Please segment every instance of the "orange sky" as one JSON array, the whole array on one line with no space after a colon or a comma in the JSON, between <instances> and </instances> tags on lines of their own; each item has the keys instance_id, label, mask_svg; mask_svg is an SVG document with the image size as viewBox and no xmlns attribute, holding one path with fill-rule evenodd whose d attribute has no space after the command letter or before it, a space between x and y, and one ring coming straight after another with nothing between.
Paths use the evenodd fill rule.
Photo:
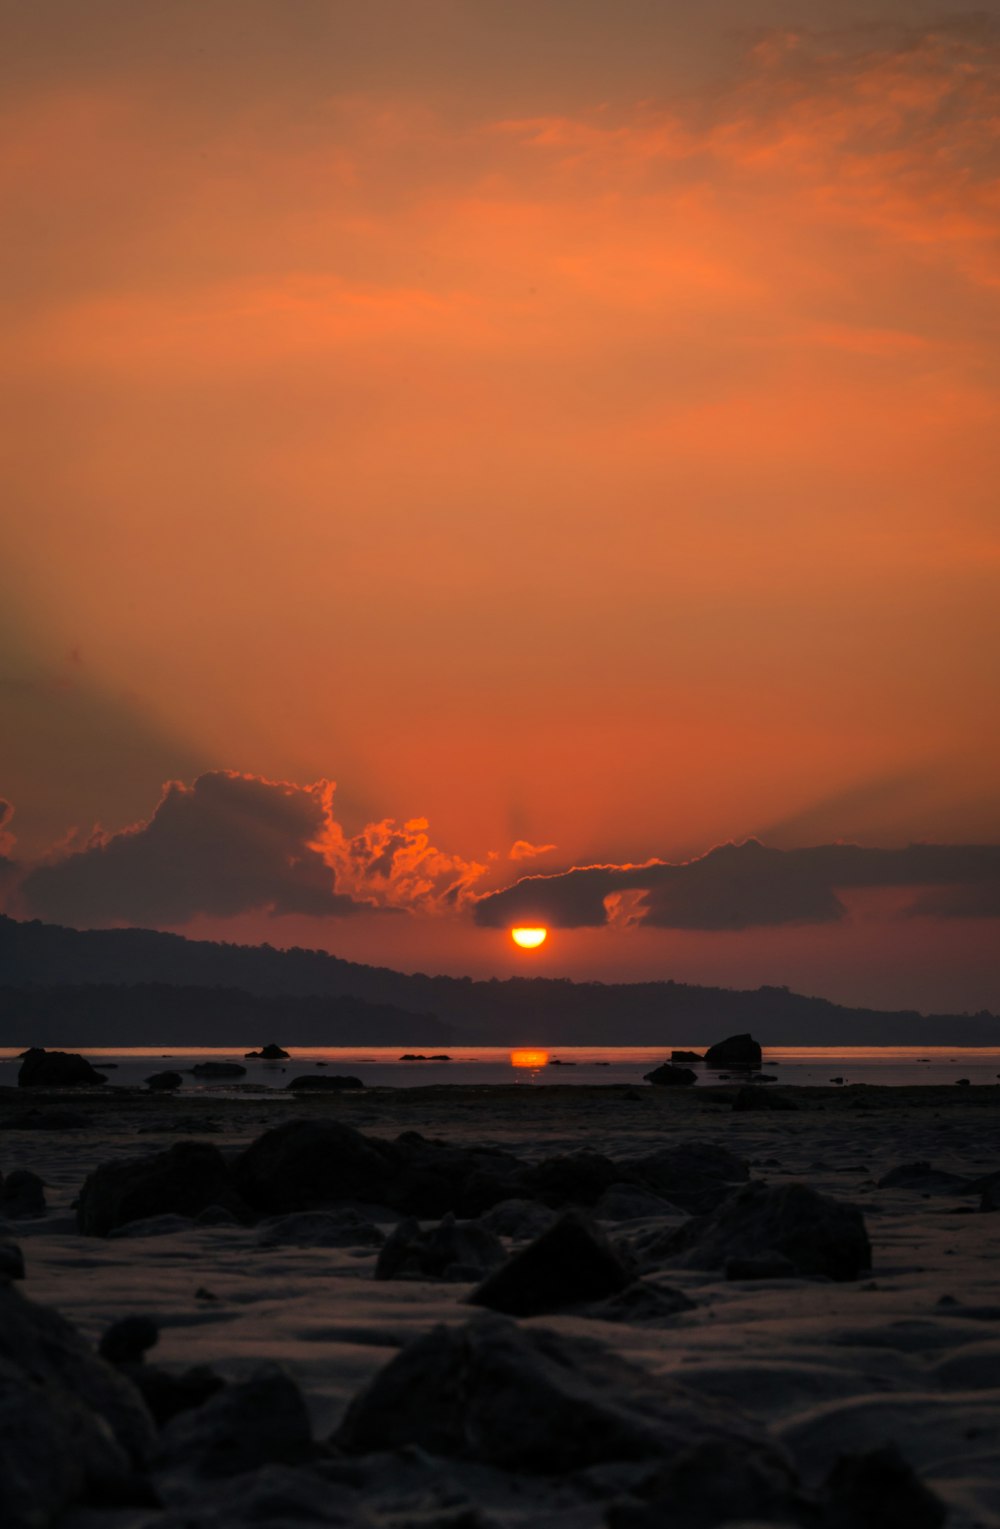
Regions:
<instances>
[{"instance_id":1,"label":"orange sky","mask_svg":"<svg viewBox=\"0 0 1000 1529\"><path fill-rule=\"evenodd\" d=\"M334 778L344 832L421 817L446 860L484 866L483 889L523 873L513 842L551 846L530 868L691 857L751 833L783 848L849 838L868 845L997 841L998 457L1000 31L950 5L715 2L689 8L574 0L378 3L165 0L159 5L39 3L10 11L14 76L2 109L4 392L7 519L0 572L3 722L0 795L14 804L12 856L30 864L61 840L150 820L165 781L222 769L303 785ZM900 921L880 917L759 937L613 930L549 943L546 969L784 981L833 995L1000 1006L995 918ZM386 919L291 918L288 936L390 964L498 972L512 964L490 934L456 911ZM249 909L232 927L280 943L273 921Z\"/></svg>"}]
</instances>

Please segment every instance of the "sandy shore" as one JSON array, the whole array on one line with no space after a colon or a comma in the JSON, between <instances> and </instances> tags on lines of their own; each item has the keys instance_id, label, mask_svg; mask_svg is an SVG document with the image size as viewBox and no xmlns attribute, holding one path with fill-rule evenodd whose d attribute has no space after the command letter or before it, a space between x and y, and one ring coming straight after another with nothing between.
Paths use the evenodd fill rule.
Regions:
<instances>
[{"instance_id":1,"label":"sandy shore","mask_svg":"<svg viewBox=\"0 0 1000 1529\"><path fill-rule=\"evenodd\" d=\"M844 1284L799 1279L725 1280L719 1272L671 1267L668 1282L694 1300L694 1308L668 1319L609 1322L569 1314L533 1318L525 1324L598 1339L655 1375L679 1378L694 1392L741 1408L789 1447L806 1482L820 1479L841 1455L891 1440L947 1504L951 1529L1000 1526L1000 1215L979 1213L979 1197L932 1186L878 1188L878 1180L895 1166L926 1160L942 1172L972 1179L1000 1169L1000 1088L797 1089L795 1110L733 1112L730 1091L518 1086L381 1090L319 1099L173 1099L110 1093L49 1096L5 1091L0 1103L0 1169L30 1169L46 1181L46 1214L9 1223L27 1261L23 1293L64 1313L95 1343L111 1322L131 1314L152 1315L162 1328L155 1359L168 1369L208 1363L229 1379L247 1375L262 1360L280 1361L304 1392L317 1437L327 1437L356 1393L404 1344L438 1324L468 1321L467 1283L373 1279L374 1247L263 1247L254 1227L189 1225L163 1235L82 1238L71 1210L86 1175L100 1163L164 1149L181 1139L206 1139L228 1152L287 1118L332 1118L383 1138L411 1130L452 1142L502 1148L528 1160L587 1149L615 1159L690 1139L721 1144L749 1161L752 1179L801 1183L861 1207L874 1251L871 1274ZM463 1503L468 1522L594 1527L606 1523L607 1502L562 1483L533 1481L515 1491L494 1472L449 1461L437 1471L443 1506L422 1517L373 1498L374 1522L458 1525ZM168 1510L77 1508L63 1519L69 1529L167 1523ZM88 1125L72 1130L17 1129L26 1111L57 1107L84 1114ZM603 1225L615 1239L682 1222L680 1214ZM191 1509L184 1523L209 1523ZM387 1484L404 1497L413 1486Z\"/></svg>"}]
</instances>

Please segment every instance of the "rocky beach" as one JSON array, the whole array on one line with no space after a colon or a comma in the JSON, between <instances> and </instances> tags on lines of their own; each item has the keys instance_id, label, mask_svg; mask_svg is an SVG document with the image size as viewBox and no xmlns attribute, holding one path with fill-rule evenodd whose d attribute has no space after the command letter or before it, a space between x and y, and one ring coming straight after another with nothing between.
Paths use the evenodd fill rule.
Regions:
<instances>
[{"instance_id":1,"label":"rocky beach","mask_svg":"<svg viewBox=\"0 0 1000 1529\"><path fill-rule=\"evenodd\" d=\"M993 1087L572 1087L534 1086L338 1090L307 1097L175 1097L108 1087L4 1089L0 1105L2 1244L3 1520L18 1529L221 1529L225 1525L383 1525L398 1529L486 1529L492 1525L627 1529L796 1524L833 1529L1000 1525L1000 1299L997 1288L1000 1089Z\"/></svg>"}]
</instances>

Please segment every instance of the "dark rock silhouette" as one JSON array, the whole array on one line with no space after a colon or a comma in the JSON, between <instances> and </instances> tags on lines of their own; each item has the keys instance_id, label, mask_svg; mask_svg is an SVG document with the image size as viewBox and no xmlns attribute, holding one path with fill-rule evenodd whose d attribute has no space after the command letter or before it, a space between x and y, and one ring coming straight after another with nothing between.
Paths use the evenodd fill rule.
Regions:
<instances>
[{"instance_id":1,"label":"dark rock silhouette","mask_svg":"<svg viewBox=\"0 0 1000 1529\"><path fill-rule=\"evenodd\" d=\"M927 1160L898 1165L882 1176L877 1182L878 1188L896 1188L911 1189L921 1194L938 1194L949 1195L975 1192L976 1187L971 1180L933 1167Z\"/></svg>"},{"instance_id":2,"label":"dark rock silhouette","mask_svg":"<svg viewBox=\"0 0 1000 1529\"><path fill-rule=\"evenodd\" d=\"M366 1246L381 1247L385 1240L383 1232L362 1214L351 1207L344 1206L331 1211L299 1212L268 1219L261 1223L257 1231L257 1242L260 1247L292 1246L307 1247L357 1247Z\"/></svg>"},{"instance_id":3,"label":"dark rock silhouette","mask_svg":"<svg viewBox=\"0 0 1000 1529\"><path fill-rule=\"evenodd\" d=\"M268 1365L259 1367L248 1379L225 1386L201 1405L177 1414L163 1429L155 1463L158 1469L168 1472L177 1471L208 1479L234 1476L273 1462L292 1464L305 1462L315 1454L308 1414L299 1388L278 1366Z\"/></svg>"},{"instance_id":4,"label":"dark rock silhouette","mask_svg":"<svg viewBox=\"0 0 1000 1529\"><path fill-rule=\"evenodd\" d=\"M587 1315L601 1320L628 1323L660 1322L696 1308L696 1303L676 1288L643 1280L635 1280L619 1292L588 1308Z\"/></svg>"},{"instance_id":5,"label":"dark rock silhouette","mask_svg":"<svg viewBox=\"0 0 1000 1529\"><path fill-rule=\"evenodd\" d=\"M339 1092L352 1089L362 1089L364 1085L361 1079L351 1075L334 1074L329 1076L318 1077L310 1075L305 1075L295 1078L285 1086L287 1090L295 1092Z\"/></svg>"},{"instance_id":6,"label":"dark rock silhouette","mask_svg":"<svg viewBox=\"0 0 1000 1529\"><path fill-rule=\"evenodd\" d=\"M111 1495L124 1492L153 1449L154 1433L148 1412L134 1388L110 1366L94 1354L72 1324L51 1309L25 1299L12 1285L0 1283L0 1366L4 1383L0 1391L0 1436L3 1440L4 1469L0 1474L0 1520L7 1529L38 1529L89 1493Z\"/></svg>"},{"instance_id":7,"label":"dark rock silhouette","mask_svg":"<svg viewBox=\"0 0 1000 1529\"><path fill-rule=\"evenodd\" d=\"M556 1210L532 1200L515 1198L500 1201L480 1217L480 1224L496 1234L518 1240L536 1237L554 1223L558 1215Z\"/></svg>"},{"instance_id":8,"label":"dark rock silhouette","mask_svg":"<svg viewBox=\"0 0 1000 1529\"><path fill-rule=\"evenodd\" d=\"M207 1061L195 1065L189 1070L192 1075L200 1078L213 1079L223 1079L241 1077L247 1075L247 1070L241 1063L231 1062Z\"/></svg>"},{"instance_id":9,"label":"dark rock silhouette","mask_svg":"<svg viewBox=\"0 0 1000 1529\"><path fill-rule=\"evenodd\" d=\"M18 1243L3 1237L0 1241L0 1281L20 1280L25 1278L25 1263L22 1249Z\"/></svg>"},{"instance_id":10,"label":"dark rock silhouette","mask_svg":"<svg viewBox=\"0 0 1000 1529\"><path fill-rule=\"evenodd\" d=\"M0 1216L12 1219L30 1218L43 1214L46 1208L45 1185L40 1176L29 1170L19 1168L5 1177L0 1185Z\"/></svg>"},{"instance_id":11,"label":"dark rock silhouette","mask_svg":"<svg viewBox=\"0 0 1000 1529\"><path fill-rule=\"evenodd\" d=\"M382 1247L374 1271L374 1279L441 1279L471 1282L482 1278L485 1273L503 1263L507 1255L498 1237L476 1221L460 1223L449 1213L439 1224L423 1232L415 1219L407 1218L399 1223Z\"/></svg>"},{"instance_id":12,"label":"dark rock silhouette","mask_svg":"<svg viewBox=\"0 0 1000 1529\"><path fill-rule=\"evenodd\" d=\"M131 1316L116 1321L103 1334L98 1347L99 1354L110 1363L117 1365L142 1362L146 1353L159 1342L159 1327L152 1318L140 1316Z\"/></svg>"},{"instance_id":13,"label":"dark rock silhouette","mask_svg":"<svg viewBox=\"0 0 1000 1529\"><path fill-rule=\"evenodd\" d=\"M536 1328L527 1329L506 1318L485 1314L460 1327L439 1327L413 1341L383 1367L353 1401L331 1442L350 1455L415 1446L435 1455L482 1461L502 1468L552 1474L582 1469L603 1461L667 1459L705 1439L745 1438L767 1449L766 1436L730 1404L715 1403L663 1376L653 1377L596 1342Z\"/></svg>"},{"instance_id":14,"label":"dark rock silhouette","mask_svg":"<svg viewBox=\"0 0 1000 1529\"><path fill-rule=\"evenodd\" d=\"M644 1075L644 1080L656 1086L685 1086L697 1083L697 1074L689 1068L681 1067L669 1063L665 1063Z\"/></svg>"},{"instance_id":15,"label":"dark rock silhouette","mask_svg":"<svg viewBox=\"0 0 1000 1529\"><path fill-rule=\"evenodd\" d=\"M760 1046L749 1033L732 1036L709 1047L704 1058L706 1066L713 1069L758 1069L761 1064L762 1054Z\"/></svg>"},{"instance_id":16,"label":"dark rock silhouette","mask_svg":"<svg viewBox=\"0 0 1000 1529\"><path fill-rule=\"evenodd\" d=\"M145 1080L146 1085L149 1090L155 1092L173 1092L182 1087L183 1083L182 1075L175 1071L168 1070L148 1076Z\"/></svg>"},{"instance_id":17,"label":"dark rock silhouette","mask_svg":"<svg viewBox=\"0 0 1000 1529\"><path fill-rule=\"evenodd\" d=\"M572 1204L588 1206L594 1204L607 1189L622 1178L619 1166L599 1153L583 1151L543 1160L524 1174L526 1196L556 1207Z\"/></svg>"},{"instance_id":18,"label":"dark rock silhouette","mask_svg":"<svg viewBox=\"0 0 1000 1529\"><path fill-rule=\"evenodd\" d=\"M803 1493L791 1460L773 1443L763 1446L736 1439L699 1443L679 1454L636 1487L634 1497L610 1505L605 1518L609 1529L711 1529L724 1524L748 1521L789 1525L815 1525L819 1529L820 1520L815 1503Z\"/></svg>"},{"instance_id":19,"label":"dark rock silhouette","mask_svg":"<svg viewBox=\"0 0 1000 1529\"><path fill-rule=\"evenodd\" d=\"M692 1051L672 1049L670 1060L676 1065L686 1066L701 1063L705 1060L702 1053Z\"/></svg>"},{"instance_id":20,"label":"dark rock silhouette","mask_svg":"<svg viewBox=\"0 0 1000 1529\"><path fill-rule=\"evenodd\" d=\"M612 1246L601 1230L577 1212L570 1211L490 1274L468 1297L470 1303L515 1316L541 1315L615 1295L630 1283L635 1273Z\"/></svg>"},{"instance_id":21,"label":"dark rock silhouette","mask_svg":"<svg viewBox=\"0 0 1000 1529\"><path fill-rule=\"evenodd\" d=\"M862 1214L855 1206L829 1198L800 1183L774 1187L752 1182L734 1193L709 1215L694 1218L666 1236L659 1246L664 1257L693 1268L725 1268L732 1258L753 1259L778 1253L788 1259L797 1274L805 1277L824 1276L837 1281L853 1280L871 1268L871 1249Z\"/></svg>"},{"instance_id":22,"label":"dark rock silhouette","mask_svg":"<svg viewBox=\"0 0 1000 1529\"><path fill-rule=\"evenodd\" d=\"M289 1060L289 1053L280 1046L274 1043L269 1043L258 1050L245 1053L245 1059L280 1060Z\"/></svg>"},{"instance_id":23,"label":"dark rock silhouette","mask_svg":"<svg viewBox=\"0 0 1000 1529\"><path fill-rule=\"evenodd\" d=\"M827 1504L824 1529L940 1529L948 1517L945 1505L919 1478L894 1445L888 1444L870 1451L842 1458L833 1468L825 1485Z\"/></svg>"},{"instance_id":24,"label":"dark rock silhouette","mask_svg":"<svg viewBox=\"0 0 1000 1529\"><path fill-rule=\"evenodd\" d=\"M158 1154L103 1164L87 1177L80 1193L77 1209L78 1230L85 1235L106 1236L116 1228L164 1215L192 1217L210 1205L219 1204L232 1211L239 1219L247 1220L247 1209L235 1189L228 1166L217 1148L207 1143L181 1142Z\"/></svg>"},{"instance_id":25,"label":"dark rock silhouette","mask_svg":"<svg viewBox=\"0 0 1000 1529\"><path fill-rule=\"evenodd\" d=\"M256 1209L272 1214L309 1209L343 1200L385 1203L393 1177L393 1161L387 1143L371 1141L354 1129L335 1121L301 1120L287 1122L259 1136L240 1156L235 1167L235 1180L242 1194Z\"/></svg>"},{"instance_id":26,"label":"dark rock silhouette","mask_svg":"<svg viewBox=\"0 0 1000 1529\"><path fill-rule=\"evenodd\" d=\"M641 1220L649 1217L668 1215L678 1208L641 1186L625 1183L618 1183L610 1186L592 1208L595 1219L619 1222Z\"/></svg>"},{"instance_id":27,"label":"dark rock silhouette","mask_svg":"<svg viewBox=\"0 0 1000 1529\"><path fill-rule=\"evenodd\" d=\"M715 1142L684 1141L643 1156L622 1160L616 1166L616 1179L637 1183L689 1213L698 1214L708 1211L725 1199L735 1184L744 1183L749 1179L749 1168L745 1160Z\"/></svg>"},{"instance_id":28,"label":"dark rock silhouette","mask_svg":"<svg viewBox=\"0 0 1000 1529\"><path fill-rule=\"evenodd\" d=\"M42 1048L31 1048L25 1053L18 1075L18 1086L22 1088L35 1087L86 1087L106 1084L106 1078L79 1054L59 1051L47 1051Z\"/></svg>"}]
</instances>

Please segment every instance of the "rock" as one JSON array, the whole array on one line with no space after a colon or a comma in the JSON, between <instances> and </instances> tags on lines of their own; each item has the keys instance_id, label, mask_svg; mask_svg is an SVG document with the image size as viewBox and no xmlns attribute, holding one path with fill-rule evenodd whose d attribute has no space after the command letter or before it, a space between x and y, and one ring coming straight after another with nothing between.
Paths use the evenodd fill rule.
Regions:
<instances>
[{"instance_id":1,"label":"rock","mask_svg":"<svg viewBox=\"0 0 1000 1529\"><path fill-rule=\"evenodd\" d=\"M523 1328L507 1318L483 1315L460 1327L438 1327L411 1342L382 1368L354 1399L331 1442L348 1455L413 1446L435 1455L480 1461L506 1469L555 1475L615 1460L668 1459L703 1439L741 1437L764 1444L764 1434L729 1403L717 1403L683 1387L666 1375L652 1376L594 1341L536 1328Z\"/></svg>"},{"instance_id":2,"label":"rock","mask_svg":"<svg viewBox=\"0 0 1000 1529\"><path fill-rule=\"evenodd\" d=\"M18 1075L18 1087L70 1087L104 1085L107 1080L82 1055L57 1051L47 1051L42 1048L31 1048L25 1054Z\"/></svg>"},{"instance_id":3,"label":"rock","mask_svg":"<svg viewBox=\"0 0 1000 1529\"><path fill-rule=\"evenodd\" d=\"M107 1235L111 1239L129 1239L171 1235L189 1231L195 1224L192 1218L170 1213L137 1220L111 1230Z\"/></svg>"},{"instance_id":4,"label":"rock","mask_svg":"<svg viewBox=\"0 0 1000 1529\"><path fill-rule=\"evenodd\" d=\"M496 1269L468 1296L469 1303L516 1316L532 1316L560 1310L613 1295L629 1284L634 1274L598 1227L573 1210L563 1215L554 1225Z\"/></svg>"},{"instance_id":5,"label":"rock","mask_svg":"<svg viewBox=\"0 0 1000 1529\"><path fill-rule=\"evenodd\" d=\"M180 1089L183 1084L182 1075L175 1071L168 1070L148 1076L145 1080L146 1085L149 1090L155 1092L171 1092Z\"/></svg>"},{"instance_id":6,"label":"rock","mask_svg":"<svg viewBox=\"0 0 1000 1529\"><path fill-rule=\"evenodd\" d=\"M359 1132L341 1122L317 1119L287 1122L262 1134L240 1155L234 1170L238 1189L254 1207L271 1214L303 1210L340 1200L359 1200L386 1203L394 1177L394 1161L386 1143L371 1142Z\"/></svg>"},{"instance_id":7,"label":"rock","mask_svg":"<svg viewBox=\"0 0 1000 1529\"><path fill-rule=\"evenodd\" d=\"M962 1077L956 1080L956 1086L963 1087L971 1087L971 1079Z\"/></svg>"},{"instance_id":8,"label":"rock","mask_svg":"<svg viewBox=\"0 0 1000 1529\"><path fill-rule=\"evenodd\" d=\"M119 1368L132 1382L140 1393L156 1423L161 1427L181 1413L201 1406L225 1387L225 1381L209 1367L204 1365L192 1367L178 1374L164 1370L157 1366L142 1363L133 1365L124 1364Z\"/></svg>"},{"instance_id":9,"label":"rock","mask_svg":"<svg viewBox=\"0 0 1000 1529\"><path fill-rule=\"evenodd\" d=\"M763 1055L760 1046L749 1033L730 1037L709 1047L704 1058L705 1065L712 1069L759 1069Z\"/></svg>"},{"instance_id":10,"label":"rock","mask_svg":"<svg viewBox=\"0 0 1000 1529\"><path fill-rule=\"evenodd\" d=\"M284 1086L287 1090L298 1092L338 1092L348 1089L360 1089L365 1086L360 1079L353 1075L333 1075L321 1077L305 1075L296 1078Z\"/></svg>"},{"instance_id":11,"label":"rock","mask_svg":"<svg viewBox=\"0 0 1000 1529\"><path fill-rule=\"evenodd\" d=\"M851 1281L871 1268L871 1250L862 1214L855 1206L827 1197L805 1185L795 1183L772 1187L754 1182L733 1193L713 1213L692 1219L663 1238L659 1246L662 1255L688 1268L723 1269L733 1258L754 1259L779 1253L788 1259L797 1274L804 1277L825 1276L837 1281Z\"/></svg>"},{"instance_id":12,"label":"rock","mask_svg":"<svg viewBox=\"0 0 1000 1529\"><path fill-rule=\"evenodd\" d=\"M345 1207L334 1211L322 1212L300 1212L265 1220L257 1230L257 1242L260 1247L292 1246L305 1247L354 1247L367 1246L380 1247L386 1240L380 1229L354 1210Z\"/></svg>"},{"instance_id":13,"label":"rock","mask_svg":"<svg viewBox=\"0 0 1000 1529\"><path fill-rule=\"evenodd\" d=\"M237 1227L242 1224L238 1219L227 1207L213 1203L201 1210L194 1218L194 1224L200 1226L231 1227Z\"/></svg>"},{"instance_id":14,"label":"rock","mask_svg":"<svg viewBox=\"0 0 1000 1529\"><path fill-rule=\"evenodd\" d=\"M841 1074L828 1080L833 1084L839 1086L843 1086L845 1083L845 1078Z\"/></svg>"},{"instance_id":15,"label":"rock","mask_svg":"<svg viewBox=\"0 0 1000 1529\"><path fill-rule=\"evenodd\" d=\"M769 1253L756 1258L732 1258L727 1261L724 1272L727 1281L747 1281L796 1278L796 1270L791 1260L779 1253Z\"/></svg>"},{"instance_id":16,"label":"rock","mask_svg":"<svg viewBox=\"0 0 1000 1529\"><path fill-rule=\"evenodd\" d=\"M556 1208L569 1205L592 1206L610 1185L620 1181L621 1174L617 1166L608 1158L598 1153L583 1151L543 1160L525 1173L524 1178L527 1197L537 1199Z\"/></svg>"},{"instance_id":17,"label":"rock","mask_svg":"<svg viewBox=\"0 0 1000 1529\"><path fill-rule=\"evenodd\" d=\"M643 1157L627 1159L617 1165L617 1178L635 1182L689 1213L698 1214L709 1210L726 1198L734 1185L749 1180L749 1169L745 1160L715 1143L688 1141L656 1151Z\"/></svg>"},{"instance_id":18,"label":"rock","mask_svg":"<svg viewBox=\"0 0 1000 1529\"><path fill-rule=\"evenodd\" d=\"M263 1365L246 1380L225 1386L201 1405L176 1416L162 1430L156 1464L159 1469L210 1479L237 1475L270 1463L299 1464L315 1454L306 1406L298 1387L278 1366Z\"/></svg>"},{"instance_id":19,"label":"rock","mask_svg":"<svg viewBox=\"0 0 1000 1529\"><path fill-rule=\"evenodd\" d=\"M685 1066L701 1063L705 1060L702 1054L691 1051L674 1049L671 1053L670 1061L676 1065Z\"/></svg>"},{"instance_id":20,"label":"rock","mask_svg":"<svg viewBox=\"0 0 1000 1529\"><path fill-rule=\"evenodd\" d=\"M480 1225L497 1234L517 1240L535 1237L552 1225L558 1218L558 1212L546 1205L526 1199L515 1198L501 1201L479 1218Z\"/></svg>"},{"instance_id":21,"label":"rock","mask_svg":"<svg viewBox=\"0 0 1000 1529\"><path fill-rule=\"evenodd\" d=\"M737 1112L756 1110L785 1111L798 1111L799 1104L787 1094L775 1094L764 1092L750 1086L743 1086L736 1091L732 1101L732 1109Z\"/></svg>"},{"instance_id":22,"label":"rock","mask_svg":"<svg viewBox=\"0 0 1000 1529\"><path fill-rule=\"evenodd\" d=\"M179 1142L162 1153L103 1164L88 1176L81 1191L77 1208L78 1229L83 1235L104 1236L126 1224L166 1214L193 1217L210 1205L218 1204L232 1211L241 1220L247 1219L247 1209L236 1190L227 1165L217 1147L201 1142Z\"/></svg>"},{"instance_id":23,"label":"rock","mask_svg":"<svg viewBox=\"0 0 1000 1529\"><path fill-rule=\"evenodd\" d=\"M450 1213L436 1226L423 1232L415 1219L407 1218L398 1224L381 1249L374 1271L376 1280L437 1278L473 1282L505 1261L506 1255L502 1244L496 1235L477 1222L459 1223Z\"/></svg>"},{"instance_id":24,"label":"rock","mask_svg":"<svg viewBox=\"0 0 1000 1529\"><path fill-rule=\"evenodd\" d=\"M241 1063L231 1062L208 1061L194 1065L189 1071L193 1076L209 1079L221 1079L241 1077L247 1075L247 1070Z\"/></svg>"},{"instance_id":25,"label":"rock","mask_svg":"<svg viewBox=\"0 0 1000 1529\"><path fill-rule=\"evenodd\" d=\"M39 1529L89 1493L109 1495L126 1490L152 1450L155 1436L149 1414L132 1386L92 1351L75 1328L55 1311L23 1298L13 1286L0 1284L0 1421L4 1466L0 1476L0 1520L6 1529Z\"/></svg>"},{"instance_id":26,"label":"rock","mask_svg":"<svg viewBox=\"0 0 1000 1529\"><path fill-rule=\"evenodd\" d=\"M697 1075L690 1069L665 1063L643 1076L644 1080L656 1086L688 1086L697 1082Z\"/></svg>"},{"instance_id":27,"label":"rock","mask_svg":"<svg viewBox=\"0 0 1000 1529\"><path fill-rule=\"evenodd\" d=\"M617 1322L634 1323L666 1320L683 1312L696 1309L696 1304L683 1293L675 1288L642 1280L636 1280L614 1295L590 1307L586 1315L602 1320Z\"/></svg>"},{"instance_id":28,"label":"rock","mask_svg":"<svg viewBox=\"0 0 1000 1529\"><path fill-rule=\"evenodd\" d=\"M610 1185L593 1208L593 1214L596 1219L620 1222L636 1220L675 1213L676 1207L643 1187L626 1183Z\"/></svg>"},{"instance_id":29,"label":"rock","mask_svg":"<svg viewBox=\"0 0 1000 1529\"><path fill-rule=\"evenodd\" d=\"M840 1458L826 1481L827 1509L823 1529L940 1529L947 1519L946 1505L923 1483L893 1445L888 1444L865 1453Z\"/></svg>"},{"instance_id":30,"label":"rock","mask_svg":"<svg viewBox=\"0 0 1000 1529\"><path fill-rule=\"evenodd\" d=\"M246 1059L279 1060L288 1060L291 1054L275 1043L269 1043L257 1051L251 1051L244 1054Z\"/></svg>"},{"instance_id":31,"label":"rock","mask_svg":"<svg viewBox=\"0 0 1000 1529\"><path fill-rule=\"evenodd\" d=\"M410 1062L425 1061L429 1059L423 1054L416 1054L408 1053L400 1056L398 1060L402 1062Z\"/></svg>"},{"instance_id":32,"label":"rock","mask_svg":"<svg viewBox=\"0 0 1000 1529\"><path fill-rule=\"evenodd\" d=\"M961 1176L935 1169L929 1161L920 1161L912 1163L898 1165L882 1176L877 1182L877 1187L911 1189L922 1194L943 1194L947 1195L976 1192L973 1182Z\"/></svg>"},{"instance_id":33,"label":"rock","mask_svg":"<svg viewBox=\"0 0 1000 1529\"><path fill-rule=\"evenodd\" d=\"M34 1217L44 1213L46 1206L44 1182L38 1175L29 1170L20 1169L12 1171L0 1184L0 1216L12 1219Z\"/></svg>"},{"instance_id":34,"label":"rock","mask_svg":"<svg viewBox=\"0 0 1000 1529\"><path fill-rule=\"evenodd\" d=\"M234 1477L198 1482L195 1492L150 1522L157 1529L257 1529L421 1529L420 1522L408 1511L401 1517L371 1517L359 1507L356 1493L346 1486L331 1483L314 1471L270 1465ZM447 1523L430 1520L425 1529L448 1529ZM456 1523L453 1529L478 1529L471 1522L467 1525Z\"/></svg>"},{"instance_id":35,"label":"rock","mask_svg":"<svg viewBox=\"0 0 1000 1529\"><path fill-rule=\"evenodd\" d=\"M20 1280L25 1278L25 1263L23 1253L19 1245L14 1241L7 1239L0 1239L0 1281Z\"/></svg>"},{"instance_id":36,"label":"rock","mask_svg":"<svg viewBox=\"0 0 1000 1529\"><path fill-rule=\"evenodd\" d=\"M145 1353L156 1345L159 1340L159 1327L152 1318L140 1316L130 1316L113 1323L105 1332L100 1341L98 1348L99 1355L113 1365L136 1364L143 1362Z\"/></svg>"},{"instance_id":37,"label":"rock","mask_svg":"<svg viewBox=\"0 0 1000 1529\"><path fill-rule=\"evenodd\" d=\"M434 1054L429 1057L429 1060L439 1062L448 1062L452 1061L452 1057L448 1054Z\"/></svg>"},{"instance_id":38,"label":"rock","mask_svg":"<svg viewBox=\"0 0 1000 1529\"><path fill-rule=\"evenodd\" d=\"M640 1501L630 1500L610 1504L605 1518L609 1529L673 1529L711 1529L726 1524L749 1521L787 1525L819 1524L816 1506L802 1492L791 1460L775 1443L751 1444L739 1439L706 1441L680 1453L634 1489Z\"/></svg>"}]
</instances>

